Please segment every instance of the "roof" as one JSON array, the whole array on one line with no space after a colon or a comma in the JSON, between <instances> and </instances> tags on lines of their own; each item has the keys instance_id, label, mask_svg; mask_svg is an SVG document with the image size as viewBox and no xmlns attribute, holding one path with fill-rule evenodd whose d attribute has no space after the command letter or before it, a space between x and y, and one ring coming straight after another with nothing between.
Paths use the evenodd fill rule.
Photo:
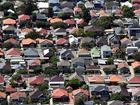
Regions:
<instances>
[{"instance_id":1,"label":"roof","mask_svg":"<svg viewBox=\"0 0 140 105\"><path fill-rule=\"evenodd\" d=\"M7 49L6 54L13 57L17 56L21 56L22 53L21 52L18 48L12 48L8 50Z\"/></svg>"},{"instance_id":2,"label":"roof","mask_svg":"<svg viewBox=\"0 0 140 105\"><path fill-rule=\"evenodd\" d=\"M68 93L65 89L59 88L55 89L52 91L52 97L55 98L60 98L65 96L68 97L70 95Z\"/></svg>"},{"instance_id":3,"label":"roof","mask_svg":"<svg viewBox=\"0 0 140 105\"><path fill-rule=\"evenodd\" d=\"M2 76L0 76L0 83L4 83L4 77Z\"/></svg>"},{"instance_id":4,"label":"roof","mask_svg":"<svg viewBox=\"0 0 140 105\"><path fill-rule=\"evenodd\" d=\"M0 98L6 98L6 94L4 92L0 92Z\"/></svg>"},{"instance_id":5,"label":"roof","mask_svg":"<svg viewBox=\"0 0 140 105\"><path fill-rule=\"evenodd\" d=\"M60 18L52 18L51 20L50 18L50 23L53 23L62 22L64 21Z\"/></svg>"},{"instance_id":6,"label":"roof","mask_svg":"<svg viewBox=\"0 0 140 105\"><path fill-rule=\"evenodd\" d=\"M111 46L106 45L102 45L104 46L101 46L101 51L112 51L110 47Z\"/></svg>"},{"instance_id":7,"label":"roof","mask_svg":"<svg viewBox=\"0 0 140 105\"><path fill-rule=\"evenodd\" d=\"M57 62L57 66L70 66L70 62L65 60L61 60L60 62Z\"/></svg>"},{"instance_id":8,"label":"roof","mask_svg":"<svg viewBox=\"0 0 140 105\"><path fill-rule=\"evenodd\" d=\"M32 60L28 60L27 63L28 61L28 65L32 66L41 65L41 63L40 59L34 59Z\"/></svg>"},{"instance_id":9,"label":"roof","mask_svg":"<svg viewBox=\"0 0 140 105\"><path fill-rule=\"evenodd\" d=\"M25 56L39 56L39 54L36 48L29 48L25 50L24 53Z\"/></svg>"},{"instance_id":10,"label":"roof","mask_svg":"<svg viewBox=\"0 0 140 105\"><path fill-rule=\"evenodd\" d=\"M64 82L64 80L63 76L61 76L55 75L57 76L53 76L50 80L50 82Z\"/></svg>"},{"instance_id":11,"label":"roof","mask_svg":"<svg viewBox=\"0 0 140 105\"><path fill-rule=\"evenodd\" d=\"M21 33L22 32L28 33L33 32L33 29L27 28L23 28L25 29L21 29Z\"/></svg>"},{"instance_id":12,"label":"roof","mask_svg":"<svg viewBox=\"0 0 140 105\"><path fill-rule=\"evenodd\" d=\"M30 82L31 85L40 85L44 83L45 82L44 77L39 76L34 78L33 76L34 79L31 81ZM32 77L31 76L31 78L32 78Z\"/></svg>"},{"instance_id":13,"label":"roof","mask_svg":"<svg viewBox=\"0 0 140 105\"><path fill-rule=\"evenodd\" d=\"M3 22L3 24L8 25L12 25L16 24L16 20L9 18L8 19L4 19Z\"/></svg>"},{"instance_id":14,"label":"roof","mask_svg":"<svg viewBox=\"0 0 140 105\"><path fill-rule=\"evenodd\" d=\"M18 44L20 43L15 39L13 38L10 38L5 41L3 42L5 43Z\"/></svg>"},{"instance_id":15,"label":"roof","mask_svg":"<svg viewBox=\"0 0 140 105\"><path fill-rule=\"evenodd\" d=\"M11 94L10 93L10 98L16 100L17 98L17 100L22 97L24 97L25 99L26 95L25 92L21 92L17 91L19 92L15 92Z\"/></svg>"},{"instance_id":16,"label":"roof","mask_svg":"<svg viewBox=\"0 0 140 105\"><path fill-rule=\"evenodd\" d=\"M80 81L84 81L84 78L81 76L83 75L81 75L76 72L74 73L70 76L69 75L69 80L76 79L78 79Z\"/></svg>"},{"instance_id":17,"label":"roof","mask_svg":"<svg viewBox=\"0 0 140 105\"><path fill-rule=\"evenodd\" d=\"M43 39L37 38L36 41L38 41L40 43L46 43L53 44L53 41L48 39Z\"/></svg>"},{"instance_id":18,"label":"roof","mask_svg":"<svg viewBox=\"0 0 140 105\"><path fill-rule=\"evenodd\" d=\"M121 43L123 44L127 44L131 43L131 40L125 37L126 38L121 39Z\"/></svg>"},{"instance_id":19,"label":"roof","mask_svg":"<svg viewBox=\"0 0 140 105\"><path fill-rule=\"evenodd\" d=\"M94 56L100 56L100 50L96 47L95 47L91 49L91 54Z\"/></svg>"},{"instance_id":20,"label":"roof","mask_svg":"<svg viewBox=\"0 0 140 105\"><path fill-rule=\"evenodd\" d=\"M16 92L16 88L13 87L9 85L10 86L6 86L5 89L6 92L11 92L9 93L13 92Z\"/></svg>"},{"instance_id":21,"label":"roof","mask_svg":"<svg viewBox=\"0 0 140 105\"><path fill-rule=\"evenodd\" d=\"M74 7L74 12L82 12L82 9L79 7Z\"/></svg>"},{"instance_id":22,"label":"roof","mask_svg":"<svg viewBox=\"0 0 140 105\"><path fill-rule=\"evenodd\" d=\"M128 83L133 84L140 84L140 76L136 76L131 78L128 80Z\"/></svg>"},{"instance_id":23,"label":"roof","mask_svg":"<svg viewBox=\"0 0 140 105\"><path fill-rule=\"evenodd\" d=\"M65 23L69 25L71 25L76 24L75 20L69 19L65 20L64 19L64 23Z\"/></svg>"},{"instance_id":24,"label":"roof","mask_svg":"<svg viewBox=\"0 0 140 105\"><path fill-rule=\"evenodd\" d=\"M92 76L88 76L87 78L89 82L100 83L104 83L105 81L103 77L104 76L98 75L94 75Z\"/></svg>"},{"instance_id":25,"label":"roof","mask_svg":"<svg viewBox=\"0 0 140 105\"><path fill-rule=\"evenodd\" d=\"M56 40L56 44L59 45L63 45L67 43L69 41L64 38L59 38L61 39Z\"/></svg>"},{"instance_id":26,"label":"roof","mask_svg":"<svg viewBox=\"0 0 140 105\"><path fill-rule=\"evenodd\" d=\"M109 78L110 82L124 82L124 80L123 76L119 75L110 75Z\"/></svg>"},{"instance_id":27,"label":"roof","mask_svg":"<svg viewBox=\"0 0 140 105\"><path fill-rule=\"evenodd\" d=\"M83 95L88 96L89 96L89 91L87 90L85 90L81 88L79 89L73 90L72 93L74 96L80 93Z\"/></svg>"},{"instance_id":28,"label":"roof","mask_svg":"<svg viewBox=\"0 0 140 105\"><path fill-rule=\"evenodd\" d=\"M107 105L123 105L125 104L121 101L117 100L112 100L114 101L109 101L108 100Z\"/></svg>"},{"instance_id":29,"label":"roof","mask_svg":"<svg viewBox=\"0 0 140 105\"><path fill-rule=\"evenodd\" d=\"M23 21L29 20L30 18L30 16L28 15L22 14L18 16L18 20Z\"/></svg>"},{"instance_id":30,"label":"roof","mask_svg":"<svg viewBox=\"0 0 140 105\"><path fill-rule=\"evenodd\" d=\"M131 65L133 68L140 67L140 62L138 61L133 61L135 62L131 63Z\"/></svg>"},{"instance_id":31,"label":"roof","mask_svg":"<svg viewBox=\"0 0 140 105\"><path fill-rule=\"evenodd\" d=\"M35 45L36 41L30 38L26 38L28 39L23 39L21 43L24 45L29 45L33 43L34 43Z\"/></svg>"},{"instance_id":32,"label":"roof","mask_svg":"<svg viewBox=\"0 0 140 105\"><path fill-rule=\"evenodd\" d=\"M128 68L130 66L126 63L118 63L117 67L118 65L118 68Z\"/></svg>"}]
</instances>

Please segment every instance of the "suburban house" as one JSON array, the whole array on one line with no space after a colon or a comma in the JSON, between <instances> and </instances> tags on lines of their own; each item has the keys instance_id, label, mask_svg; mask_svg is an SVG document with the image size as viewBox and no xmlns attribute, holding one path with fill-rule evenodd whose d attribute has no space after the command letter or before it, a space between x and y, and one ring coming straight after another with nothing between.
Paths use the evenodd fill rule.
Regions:
<instances>
[{"instance_id":1,"label":"suburban house","mask_svg":"<svg viewBox=\"0 0 140 105\"><path fill-rule=\"evenodd\" d=\"M108 58L112 56L112 51L110 47L111 46L104 45L102 46L101 47L101 58L104 59Z\"/></svg>"}]
</instances>

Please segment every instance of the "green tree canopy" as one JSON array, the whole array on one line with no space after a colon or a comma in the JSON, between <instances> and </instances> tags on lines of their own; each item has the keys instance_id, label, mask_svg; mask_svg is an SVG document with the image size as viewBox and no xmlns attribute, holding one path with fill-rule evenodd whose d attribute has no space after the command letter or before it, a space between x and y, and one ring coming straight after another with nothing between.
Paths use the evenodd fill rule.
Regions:
<instances>
[{"instance_id":1,"label":"green tree canopy","mask_svg":"<svg viewBox=\"0 0 140 105\"><path fill-rule=\"evenodd\" d=\"M31 32L26 35L25 34L25 38L29 38L34 39L39 38L40 35L41 34L35 31L34 31L32 32Z\"/></svg>"},{"instance_id":2,"label":"green tree canopy","mask_svg":"<svg viewBox=\"0 0 140 105\"><path fill-rule=\"evenodd\" d=\"M131 8L127 6L123 6L122 8L123 12L123 17L128 18L133 18L135 14L134 15L133 8Z\"/></svg>"}]
</instances>

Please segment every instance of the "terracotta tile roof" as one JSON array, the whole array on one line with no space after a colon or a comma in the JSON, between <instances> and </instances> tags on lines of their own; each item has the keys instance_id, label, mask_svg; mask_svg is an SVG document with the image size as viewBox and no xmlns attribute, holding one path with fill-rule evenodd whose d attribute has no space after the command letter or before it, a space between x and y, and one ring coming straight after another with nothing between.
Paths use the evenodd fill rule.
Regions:
<instances>
[{"instance_id":1,"label":"terracotta tile roof","mask_svg":"<svg viewBox=\"0 0 140 105\"><path fill-rule=\"evenodd\" d=\"M69 19L65 20L64 19L64 23L69 24L67 25L72 25L76 24L75 20Z\"/></svg>"},{"instance_id":2,"label":"terracotta tile roof","mask_svg":"<svg viewBox=\"0 0 140 105\"><path fill-rule=\"evenodd\" d=\"M11 92L16 92L16 88L13 88L13 87L9 85L10 86L6 86L5 91L8 92L13 93Z\"/></svg>"},{"instance_id":3,"label":"terracotta tile roof","mask_svg":"<svg viewBox=\"0 0 140 105\"><path fill-rule=\"evenodd\" d=\"M44 83L45 82L44 77L39 76L37 77L33 77L33 78L30 82L31 85L40 85Z\"/></svg>"},{"instance_id":4,"label":"terracotta tile roof","mask_svg":"<svg viewBox=\"0 0 140 105\"><path fill-rule=\"evenodd\" d=\"M60 98L64 96L68 97L70 95L68 93L65 89L59 88L55 89L52 91L52 97L55 98Z\"/></svg>"},{"instance_id":5,"label":"terracotta tile roof","mask_svg":"<svg viewBox=\"0 0 140 105\"><path fill-rule=\"evenodd\" d=\"M132 77L132 78L128 80L128 83L133 84L140 84L140 76L134 76L136 77Z\"/></svg>"},{"instance_id":6,"label":"terracotta tile roof","mask_svg":"<svg viewBox=\"0 0 140 105\"><path fill-rule=\"evenodd\" d=\"M67 39L61 38L57 40L56 39L56 44L59 45L63 45L69 41L65 40Z\"/></svg>"},{"instance_id":7,"label":"terracotta tile roof","mask_svg":"<svg viewBox=\"0 0 140 105\"><path fill-rule=\"evenodd\" d=\"M49 20L51 24L52 23L62 22L64 21L60 18L53 18Z\"/></svg>"},{"instance_id":8,"label":"terracotta tile roof","mask_svg":"<svg viewBox=\"0 0 140 105\"><path fill-rule=\"evenodd\" d=\"M13 56L21 56L22 54L20 50L16 48L12 48L6 51L6 53L7 55L15 57Z\"/></svg>"},{"instance_id":9,"label":"terracotta tile roof","mask_svg":"<svg viewBox=\"0 0 140 105\"><path fill-rule=\"evenodd\" d=\"M16 24L16 20L9 18L8 19L4 19L3 22L3 24L8 25L12 25Z\"/></svg>"},{"instance_id":10,"label":"terracotta tile roof","mask_svg":"<svg viewBox=\"0 0 140 105\"><path fill-rule=\"evenodd\" d=\"M25 29L21 29L21 32L25 32L28 33L33 32L33 29L27 28L23 28Z\"/></svg>"},{"instance_id":11,"label":"terracotta tile roof","mask_svg":"<svg viewBox=\"0 0 140 105\"><path fill-rule=\"evenodd\" d=\"M124 68L124 67L128 68L129 65L126 63L118 63L117 67L118 65L118 68Z\"/></svg>"},{"instance_id":12,"label":"terracotta tile roof","mask_svg":"<svg viewBox=\"0 0 140 105\"><path fill-rule=\"evenodd\" d=\"M52 44L53 44L53 41L48 39L43 39L37 38L36 41L40 43L46 42Z\"/></svg>"},{"instance_id":13,"label":"terracotta tile roof","mask_svg":"<svg viewBox=\"0 0 140 105\"><path fill-rule=\"evenodd\" d=\"M6 94L4 92L0 92L0 98L6 98Z\"/></svg>"},{"instance_id":14,"label":"terracotta tile roof","mask_svg":"<svg viewBox=\"0 0 140 105\"><path fill-rule=\"evenodd\" d=\"M6 43L10 43L15 44L19 44L19 43L16 39L12 38L10 38L5 41L3 42Z\"/></svg>"},{"instance_id":15,"label":"terracotta tile roof","mask_svg":"<svg viewBox=\"0 0 140 105\"><path fill-rule=\"evenodd\" d=\"M23 39L21 43L24 45L29 45L33 43L34 43L35 45L36 41L30 38L26 38L28 39Z\"/></svg>"},{"instance_id":16,"label":"terracotta tile roof","mask_svg":"<svg viewBox=\"0 0 140 105\"><path fill-rule=\"evenodd\" d=\"M75 22L78 24L83 24L84 23L84 19L79 19Z\"/></svg>"},{"instance_id":17,"label":"terracotta tile roof","mask_svg":"<svg viewBox=\"0 0 140 105\"><path fill-rule=\"evenodd\" d=\"M3 83L4 83L4 77L2 76L0 76L0 84Z\"/></svg>"},{"instance_id":18,"label":"terracotta tile roof","mask_svg":"<svg viewBox=\"0 0 140 105\"><path fill-rule=\"evenodd\" d=\"M79 7L75 7L74 10L74 12L82 12L82 9Z\"/></svg>"},{"instance_id":19,"label":"terracotta tile roof","mask_svg":"<svg viewBox=\"0 0 140 105\"><path fill-rule=\"evenodd\" d=\"M4 56L4 52L0 47L0 56Z\"/></svg>"},{"instance_id":20,"label":"terracotta tile roof","mask_svg":"<svg viewBox=\"0 0 140 105\"><path fill-rule=\"evenodd\" d=\"M72 93L74 96L80 93L84 95L89 96L89 91L88 90L80 89L82 88L74 90L73 89Z\"/></svg>"},{"instance_id":21,"label":"terracotta tile roof","mask_svg":"<svg viewBox=\"0 0 140 105\"><path fill-rule=\"evenodd\" d=\"M110 82L124 82L124 78L120 75L110 75L109 78Z\"/></svg>"},{"instance_id":22,"label":"terracotta tile roof","mask_svg":"<svg viewBox=\"0 0 140 105\"><path fill-rule=\"evenodd\" d=\"M131 63L131 65L133 68L140 67L140 62L138 61L133 61L135 62Z\"/></svg>"},{"instance_id":23,"label":"terracotta tile roof","mask_svg":"<svg viewBox=\"0 0 140 105\"><path fill-rule=\"evenodd\" d=\"M92 17L96 17L97 15L95 11L94 10L90 10L90 16Z\"/></svg>"},{"instance_id":24,"label":"terracotta tile roof","mask_svg":"<svg viewBox=\"0 0 140 105\"><path fill-rule=\"evenodd\" d=\"M87 78L89 82L100 83L104 83L105 81L103 77L104 76L98 75L92 75L94 76L87 77Z\"/></svg>"},{"instance_id":25,"label":"terracotta tile roof","mask_svg":"<svg viewBox=\"0 0 140 105\"><path fill-rule=\"evenodd\" d=\"M23 97L25 98L26 96L25 92L18 92L20 91L10 94L10 98L15 100L20 98Z\"/></svg>"},{"instance_id":26,"label":"terracotta tile roof","mask_svg":"<svg viewBox=\"0 0 140 105\"><path fill-rule=\"evenodd\" d=\"M140 14L140 9L136 9L138 10L134 10L135 15L136 14Z\"/></svg>"},{"instance_id":27,"label":"terracotta tile roof","mask_svg":"<svg viewBox=\"0 0 140 105\"><path fill-rule=\"evenodd\" d=\"M36 59L32 60L26 61L30 63L28 64L34 66L37 65L41 65L41 61L39 59Z\"/></svg>"},{"instance_id":28,"label":"terracotta tile roof","mask_svg":"<svg viewBox=\"0 0 140 105\"><path fill-rule=\"evenodd\" d=\"M140 0L132 0L132 3L140 3Z\"/></svg>"},{"instance_id":29,"label":"terracotta tile roof","mask_svg":"<svg viewBox=\"0 0 140 105\"><path fill-rule=\"evenodd\" d=\"M23 21L29 20L30 18L30 16L28 15L22 14L18 16L18 20Z\"/></svg>"},{"instance_id":30,"label":"terracotta tile roof","mask_svg":"<svg viewBox=\"0 0 140 105\"><path fill-rule=\"evenodd\" d=\"M116 48L112 48L112 53L115 53L120 50L118 47L114 47Z\"/></svg>"}]
</instances>

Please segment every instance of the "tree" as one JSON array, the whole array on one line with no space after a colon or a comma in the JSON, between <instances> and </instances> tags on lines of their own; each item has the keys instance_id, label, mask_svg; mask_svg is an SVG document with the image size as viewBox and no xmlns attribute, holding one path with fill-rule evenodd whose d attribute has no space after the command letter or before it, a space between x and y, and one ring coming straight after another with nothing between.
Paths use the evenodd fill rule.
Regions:
<instances>
[{"instance_id":1,"label":"tree","mask_svg":"<svg viewBox=\"0 0 140 105\"><path fill-rule=\"evenodd\" d=\"M137 61L140 61L140 52L139 52L134 55L134 59Z\"/></svg>"},{"instance_id":2,"label":"tree","mask_svg":"<svg viewBox=\"0 0 140 105\"><path fill-rule=\"evenodd\" d=\"M69 19L71 15L71 13L61 13L57 16L60 18L64 20Z\"/></svg>"},{"instance_id":3,"label":"tree","mask_svg":"<svg viewBox=\"0 0 140 105\"><path fill-rule=\"evenodd\" d=\"M88 23L91 19L90 13L88 9L84 8L83 10L82 8L83 16L82 17L85 21L86 22Z\"/></svg>"},{"instance_id":4,"label":"tree","mask_svg":"<svg viewBox=\"0 0 140 105\"><path fill-rule=\"evenodd\" d=\"M51 24L54 29L60 28L64 28L64 29L68 28L68 25L66 23L62 22L55 22L57 23L53 23Z\"/></svg>"},{"instance_id":5,"label":"tree","mask_svg":"<svg viewBox=\"0 0 140 105\"><path fill-rule=\"evenodd\" d=\"M49 7L48 10L48 17L53 17L54 13L53 12L53 8Z\"/></svg>"},{"instance_id":6,"label":"tree","mask_svg":"<svg viewBox=\"0 0 140 105\"><path fill-rule=\"evenodd\" d=\"M123 17L128 18L133 18L135 14L134 15L133 8L131 8L127 6L123 6L122 8L123 12Z\"/></svg>"},{"instance_id":7,"label":"tree","mask_svg":"<svg viewBox=\"0 0 140 105\"><path fill-rule=\"evenodd\" d=\"M95 42L86 43L88 42L84 43L82 43L81 46L81 48L91 49L92 48L95 46Z\"/></svg>"},{"instance_id":8,"label":"tree","mask_svg":"<svg viewBox=\"0 0 140 105\"><path fill-rule=\"evenodd\" d=\"M1 9L3 10L14 9L14 4L12 2L8 1L6 2L1 5Z\"/></svg>"},{"instance_id":9,"label":"tree","mask_svg":"<svg viewBox=\"0 0 140 105\"><path fill-rule=\"evenodd\" d=\"M75 36L78 37L84 37L85 35L84 29L80 28L75 32Z\"/></svg>"},{"instance_id":10,"label":"tree","mask_svg":"<svg viewBox=\"0 0 140 105\"><path fill-rule=\"evenodd\" d=\"M54 67L49 67L45 68L44 72L47 76L51 77L59 74L59 72L56 66L52 66Z\"/></svg>"},{"instance_id":11,"label":"tree","mask_svg":"<svg viewBox=\"0 0 140 105\"><path fill-rule=\"evenodd\" d=\"M110 16L104 16L102 17L101 17L96 20L91 22L92 24L96 26L96 25L101 27L105 29L111 28L113 22L113 18Z\"/></svg>"},{"instance_id":12,"label":"tree","mask_svg":"<svg viewBox=\"0 0 140 105\"><path fill-rule=\"evenodd\" d=\"M112 95L111 93L110 100L116 100L125 101L126 102L130 100L128 99L126 99L128 98L123 95L124 94L118 93L113 93Z\"/></svg>"},{"instance_id":13,"label":"tree","mask_svg":"<svg viewBox=\"0 0 140 105\"><path fill-rule=\"evenodd\" d=\"M38 88L40 91L44 91L48 89L49 88L48 83L44 83L39 86L38 87Z\"/></svg>"},{"instance_id":14,"label":"tree","mask_svg":"<svg viewBox=\"0 0 140 105\"><path fill-rule=\"evenodd\" d=\"M47 22L41 21L36 21L36 26L39 28L49 28L50 26L51 25Z\"/></svg>"},{"instance_id":15,"label":"tree","mask_svg":"<svg viewBox=\"0 0 140 105\"><path fill-rule=\"evenodd\" d=\"M108 57L107 63L109 64L113 64L114 62L114 60L111 56L109 59Z\"/></svg>"},{"instance_id":16,"label":"tree","mask_svg":"<svg viewBox=\"0 0 140 105\"><path fill-rule=\"evenodd\" d=\"M84 102L83 98L81 97L76 97L74 103L74 105L85 105Z\"/></svg>"},{"instance_id":17,"label":"tree","mask_svg":"<svg viewBox=\"0 0 140 105\"><path fill-rule=\"evenodd\" d=\"M29 38L34 39L39 38L40 34L39 32L34 31L32 32L31 32L26 35L25 34L25 38Z\"/></svg>"}]
</instances>

